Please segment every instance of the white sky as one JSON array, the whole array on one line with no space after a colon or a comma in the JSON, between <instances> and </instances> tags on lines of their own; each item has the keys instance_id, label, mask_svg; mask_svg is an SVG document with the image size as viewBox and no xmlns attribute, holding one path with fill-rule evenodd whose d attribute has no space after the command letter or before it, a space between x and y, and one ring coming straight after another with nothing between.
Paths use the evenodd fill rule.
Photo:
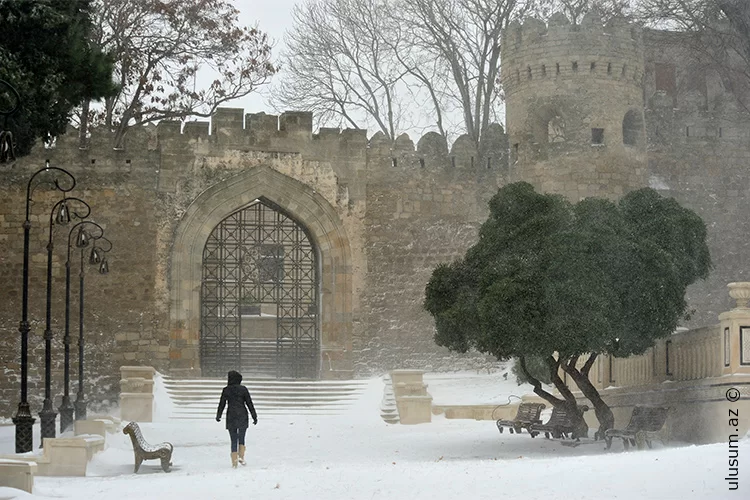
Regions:
<instances>
[{"instance_id":1,"label":"white sky","mask_svg":"<svg viewBox=\"0 0 750 500\"><path fill-rule=\"evenodd\" d=\"M279 60L283 44L284 32L292 25L292 9L294 5L301 2L301 0L234 0L234 4L240 12L240 22L246 25L253 25L257 23L259 29L267 34L275 43L272 53L275 61ZM265 96L269 91L268 85L260 92L254 92L244 98L233 101L227 106L244 108L246 113L256 113L262 111L271 114L275 112Z\"/></svg>"}]
</instances>

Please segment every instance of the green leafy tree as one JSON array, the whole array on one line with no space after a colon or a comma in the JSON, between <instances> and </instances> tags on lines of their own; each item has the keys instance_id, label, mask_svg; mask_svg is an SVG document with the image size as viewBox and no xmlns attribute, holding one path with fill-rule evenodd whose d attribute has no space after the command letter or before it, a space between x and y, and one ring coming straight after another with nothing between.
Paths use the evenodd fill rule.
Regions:
<instances>
[{"instance_id":1,"label":"green leafy tree","mask_svg":"<svg viewBox=\"0 0 750 500\"><path fill-rule=\"evenodd\" d=\"M63 133L74 108L86 99L98 99L114 93L116 88L112 80L112 62L100 49L90 44L90 0L0 0L0 18L2 25L0 32L0 77L16 89L20 97L20 107L7 124L0 124L15 133L16 155L24 155L29 152L36 139L48 140ZM0 98L0 107L5 110L12 108L17 99L4 88Z\"/></svg>"},{"instance_id":2,"label":"green leafy tree","mask_svg":"<svg viewBox=\"0 0 750 500\"><path fill-rule=\"evenodd\" d=\"M614 424L613 414L589 379L589 371L600 354L624 357L645 352L656 340L672 333L686 310L685 292L688 285L707 275L711 266L703 221L693 212L647 188L630 193L617 203L600 199L585 199L574 205L560 196L536 193L529 183L515 183L504 187L489 201L490 215L479 231L479 241L459 260L436 267L427 286L424 308L436 318L436 343L460 352L473 348L501 359L517 356L519 367L538 395L554 406L563 406L578 416L576 435L587 435L587 428L574 396L559 375L564 370L592 403L600 424L598 437ZM559 397L545 390L526 362L534 358L543 359Z\"/></svg>"},{"instance_id":3,"label":"green leafy tree","mask_svg":"<svg viewBox=\"0 0 750 500\"><path fill-rule=\"evenodd\" d=\"M538 380L543 383L548 385L552 383L549 374L549 370L544 358L537 356L527 356L525 360L526 370L530 373L533 378ZM516 379L518 385L531 382L521 368L519 360L514 357L514 363L511 370Z\"/></svg>"}]
</instances>

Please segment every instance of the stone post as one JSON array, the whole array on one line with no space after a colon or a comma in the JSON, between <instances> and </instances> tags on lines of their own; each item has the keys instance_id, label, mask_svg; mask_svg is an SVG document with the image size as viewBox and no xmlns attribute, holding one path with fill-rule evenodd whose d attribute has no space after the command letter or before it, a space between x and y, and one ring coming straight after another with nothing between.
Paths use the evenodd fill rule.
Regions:
<instances>
[{"instance_id":1,"label":"stone post","mask_svg":"<svg viewBox=\"0 0 750 500\"><path fill-rule=\"evenodd\" d=\"M121 366L121 385L120 402L121 419L124 421L152 422L153 418L153 402L154 398L153 391L155 369L153 367L141 366Z\"/></svg>"},{"instance_id":2,"label":"stone post","mask_svg":"<svg viewBox=\"0 0 750 500\"><path fill-rule=\"evenodd\" d=\"M747 304L750 300L750 282L734 282L728 284L730 296L736 300L736 307L719 315L720 323L721 347L721 360L723 367L722 373L726 375L731 374L750 374L750 308Z\"/></svg>"},{"instance_id":3,"label":"stone post","mask_svg":"<svg viewBox=\"0 0 750 500\"><path fill-rule=\"evenodd\" d=\"M423 381L423 376L424 372L420 370L395 370L390 372L396 404L398 410L400 423L410 425L410 424L427 423L431 422L432 406L432 398L426 391L427 386Z\"/></svg>"}]
</instances>

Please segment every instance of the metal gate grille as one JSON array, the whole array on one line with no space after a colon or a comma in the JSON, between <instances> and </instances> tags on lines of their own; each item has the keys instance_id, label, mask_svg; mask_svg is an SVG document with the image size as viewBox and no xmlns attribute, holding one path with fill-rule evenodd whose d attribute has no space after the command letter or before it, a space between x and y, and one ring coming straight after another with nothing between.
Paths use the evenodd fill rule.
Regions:
<instances>
[{"instance_id":1,"label":"metal gate grille","mask_svg":"<svg viewBox=\"0 0 750 500\"><path fill-rule=\"evenodd\" d=\"M318 378L319 368L318 274L316 252L305 230L278 207L262 198L225 218L211 233L204 248L201 299L201 327L200 348L202 373L206 376L224 376L229 369L236 369L245 375L285 378Z\"/></svg>"}]
</instances>

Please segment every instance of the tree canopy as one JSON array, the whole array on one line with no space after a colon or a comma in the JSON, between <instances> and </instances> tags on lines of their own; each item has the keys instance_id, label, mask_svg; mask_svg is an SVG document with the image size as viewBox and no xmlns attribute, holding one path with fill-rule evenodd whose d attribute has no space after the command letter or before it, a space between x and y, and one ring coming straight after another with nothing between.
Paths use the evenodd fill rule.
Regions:
<instances>
[{"instance_id":1,"label":"tree canopy","mask_svg":"<svg viewBox=\"0 0 750 500\"><path fill-rule=\"evenodd\" d=\"M129 127L166 119L184 119L190 116L210 117L217 107L230 100L245 96L266 82L277 71L271 60L271 49L266 34L255 27L240 26L237 8L225 0L94 0L92 42L111 53L115 61L115 75L120 91L105 101L104 109L89 108L86 102L80 115L81 135L84 142L88 123L102 124L115 132L118 146ZM208 84L199 84L197 74L199 69L214 77Z\"/></svg>"},{"instance_id":2,"label":"tree canopy","mask_svg":"<svg viewBox=\"0 0 750 500\"><path fill-rule=\"evenodd\" d=\"M90 0L0 0L0 18L2 25L0 32L0 77L16 89L20 97L20 108L9 120L7 127L14 135L17 156L23 155L29 152L36 139L48 140L64 132L73 109L85 99L97 99L112 94L116 88L112 81L112 63L108 56L90 42ZM13 107L16 100L7 89L2 89L0 108L7 111Z\"/></svg>"},{"instance_id":3,"label":"tree canopy","mask_svg":"<svg viewBox=\"0 0 750 500\"><path fill-rule=\"evenodd\" d=\"M559 368L569 373L597 408L603 403L586 377L593 361L599 353L623 357L644 352L658 339L673 333L686 310L685 291L692 282L707 277L711 266L704 222L690 210L646 187L628 194L617 203L608 200L588 198L574 204L560 196L537 193L530 184L521 182L505 186L489 201L490 215L479 231L479 239L461 259L436 267L426 288L424 307L436 320L435 342L461 353L473 348L501 359L518 356L522 369L525 358L535 356L547 360L552 380L563 395L564 401L550 395L527 373L538 394L554 404L576 404L571 395L567 395L557 373ZM581 370L575 365L583 355L589 358Z\"/></svg>"}]
</instances>

